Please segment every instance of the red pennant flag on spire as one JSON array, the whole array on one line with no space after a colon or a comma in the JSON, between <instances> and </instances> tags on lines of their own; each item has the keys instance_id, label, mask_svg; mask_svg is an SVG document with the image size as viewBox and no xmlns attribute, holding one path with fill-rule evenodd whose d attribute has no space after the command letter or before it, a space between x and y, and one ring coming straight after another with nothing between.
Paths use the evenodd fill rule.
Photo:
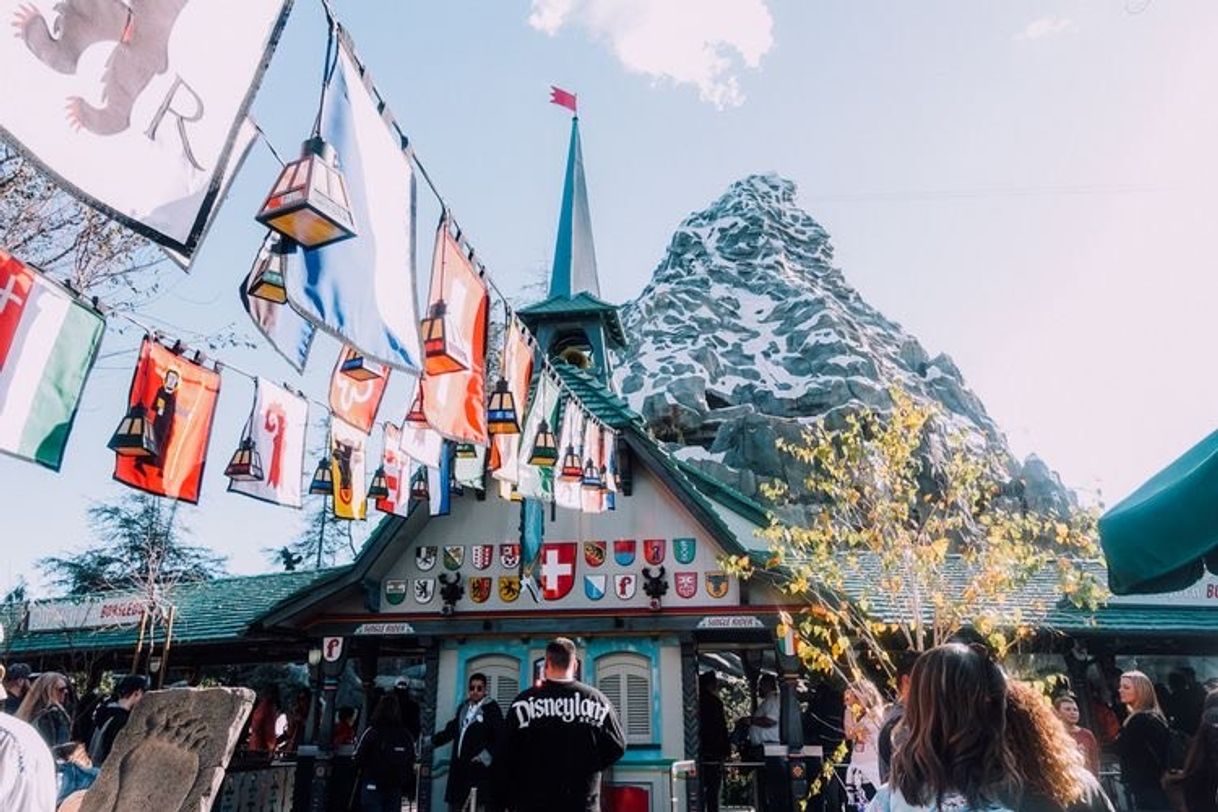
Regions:
<instances>
[{"instance_id":1,"label":"red pennant flag on spire","mask_svg":"<svg viewBox=\"0 0 1218 812\"><path fill-rule=\"evenodd\" d=\"M551 86L551 103L562 106L570 110L573 114L577 114L577 99L576 94L568 92L555 86Z\"/></svg>"}]
</instances>

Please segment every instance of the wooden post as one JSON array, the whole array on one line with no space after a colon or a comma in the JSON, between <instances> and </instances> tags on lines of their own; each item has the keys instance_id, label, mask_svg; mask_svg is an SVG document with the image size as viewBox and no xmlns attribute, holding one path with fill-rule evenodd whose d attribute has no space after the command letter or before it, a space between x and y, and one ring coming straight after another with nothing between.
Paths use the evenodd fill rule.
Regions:
<instances>
[{"instance_id":1,"label":"wooden post","mask_svg":"<svg viewBox=\"0 0 1218 812\"><path fill-rule=\"evenodd\" d=\"M158 689L163 687L165 674L168 669L169 656L172 640L174 623L176 616L176 606L170 605L169 613L167 624L166 637L163 646L161 660L161 666L158 671L157 680L157 685Z\"/></svg>"},{"instance_id":2,"label":"wooden post","mask_svg":"<svg viewBox=\"0 0 1218 812\"><path fill-rule=\"evenodd\" d=\"M140 662L140 657L142 652L148 615L148 608L144 605L141 615L136 645L133 657L130 674L138 674Z\"/></svg>"}]
</instances>

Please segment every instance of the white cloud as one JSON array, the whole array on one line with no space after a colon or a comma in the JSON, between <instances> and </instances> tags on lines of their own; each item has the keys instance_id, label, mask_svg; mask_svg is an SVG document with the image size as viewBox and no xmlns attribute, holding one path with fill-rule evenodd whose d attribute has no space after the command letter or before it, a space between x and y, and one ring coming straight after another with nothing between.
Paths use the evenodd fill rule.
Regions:
<instances>
[{"instance_id":1,"label":"white cloud","mask_svg":"<svg viewBox=\"0 0 1218 812\"><path fill-rule=\"evenodd\" d=\"M1074 25L1071 19L1050 15L1032 21L1020 32L1016 33L1012 39L1019 40L1034 40L1062 34L1072 29Z\"/></svg>"},{"instance_id":2,"label":"white cloud","mask_svg":"<svg viewBox=\"0 0 1218 812\"><path fill-rule=\"evenodd\" d=\"M721 109L744 103L738 75L742 68L756 69L773 44L772 17L764 0L565 0L533 0L528 24L552 37L565 28L579 29L595 41L604 41L627 70L677 84L696 85L701 99Z\"/></svg>"}]
</instances>

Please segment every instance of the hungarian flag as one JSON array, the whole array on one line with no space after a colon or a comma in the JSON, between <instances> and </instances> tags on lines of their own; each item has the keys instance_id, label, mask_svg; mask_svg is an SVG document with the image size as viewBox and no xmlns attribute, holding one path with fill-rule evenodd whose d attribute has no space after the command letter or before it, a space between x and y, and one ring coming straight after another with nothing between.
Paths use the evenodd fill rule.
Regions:
<instances>
[{"instance_id":1,"label":"hungarian flag","mask_svg":"<svg viewBox=\"0 0 1218 812\"><path fill-rule=\"evenodd\" d=\"M551 86L551 103L556 104L570 110L573 114L577 113L577 95L564 90L555 86Z\"/></svg>"},{"instance_id":2,"label":"hungarian flag","mask_svg":"<svg viewBox=\"0 0 1218 812\"><path fill-rule=\"evenodd\" d=\"M105 325L99 314L75 302L66 292L6 252L0 250L0 451L59 470L86 379L97 355Z\"/></svg>"},{"instance_id":3,"label":"hungarian flag","mask_svg":"<svg viewBox=\"0 0 1218 812\"><path fill-rule=\"evenodd\" d=\"M429 299L429 316L438 303L443 303L444 339L438 342L429 336L425 342L427 356L442 351L460 362L461 368L441 374L423 374L423 408L429 425L445 437L459 443L488 444L485 384L485 369L489 296L486 286L467 253L451 232L449 221L444 219L437 230Z\"/></svg>"},{"instance_id":4,"label":"hungarian flag","mask_svg":"<svg viewBox=\"0 0 1218 812\"><path fill-rule=\"evenodd\" d=\"M361 520L366 518L367 503L366 494L366 458L367 436L357 428L346 423L335 416L331 421L330 440L333 507L335 516L340 519Z\"/></svg>"},{"instance_id":5,"label":"hungarian flag","mask_svg":"<svg viewBox=\"0 0 1218 812\"><path fill-rule=\"evenodd\" d=\"M157 452L153 457L116 456L114 479L136 488L191 503L197 503L221 379L219 373L192 362L147 337L143 340L128 399L128 408L143 407L146 420L151 421Z\"/></svg>"},{"instance_id":6,"label":"hungarian flag","mask_svg":"<svg viewBox=\"0 0 1218 812\"><path fill-rule=\"evenodd\" d=\"M562 428L558 446L559 460L554 487L555 500L559 506L575 510L582 510L582 484L580 478L569 479L562 476L561 470L567 458L568 451L572 451L580 463L582 472L585 416L574 400L568 399L564 407Z\"/></svg>"},{"instance_id":7,"label":"hungarian flag","mask_svg":"<svg viewBox=\"0 0 1218 812\"><path fill-rule=\"evenodd\" d=\"M517 414L517 422L523 427L526 401L533 368L533 353L517 320L511 318L504 344L504 376L508 384L508 388L513 397ZM497 434L492 437L492 443L490 467L495 478L505 483L517 483L519 476L518 454L521 445L522 433L509 434Z\"/></svg>"},{"instance_id":8,"label":"hungarian flag","mask_svg":"<svg viewBox=\"0 0 1218 812\"><path fill-rule=\"evenodd\" d=\"M387 421L384 425L384 437L382 457L382 465L390 497L376 499L376 507L379 511L400 516L408 516L410 489L410 460L400 449L401 429Z\"/></svg>"},{"instance_id":9,"label":"hungarian flag","mask_svg":"<svg viewBox=\"0 0 1218 812\"><path fill-rule=\"evenodd\" d=\"M262 463L263 479L254 481L230 480L228 490L272 503L295 508L302 507L302 474L305 462L306 433L308 422L308 403L306 399L266 379L258 378L255 383L254 403L247 427L247 435L252 441Z\"/></svg>"},{"instance_id":10,"label":"hungarian flag","mask_svg":"<svg viewBox=\"0 0 1218 812\"><path fill-rule=\"evenodd\" d=\"M535 392L523 424L518 459L518 475L517 490L524 498L553 502L554 467L535 467L530 461L539 430L544 420L548 431L557 434L558 428L555 423L559 393L559 389L553 378L544 369L539 375Z\"/></svg>"},{"instance_id":11,"label":"hungarian flag","mask_svg":"<svg viewBox=\"0 0 1218 812\"><path fill-rule=\"evenodd\" d=\"M348 423L367 433L371 431L388 382L389 366L362 357L359 351L349 346L343 346L332 374L329 392L329 405L332 413ZM365 370L368 377L355 377L343 370L358 363L358 369Z\"/></svg>"}]
</instances>

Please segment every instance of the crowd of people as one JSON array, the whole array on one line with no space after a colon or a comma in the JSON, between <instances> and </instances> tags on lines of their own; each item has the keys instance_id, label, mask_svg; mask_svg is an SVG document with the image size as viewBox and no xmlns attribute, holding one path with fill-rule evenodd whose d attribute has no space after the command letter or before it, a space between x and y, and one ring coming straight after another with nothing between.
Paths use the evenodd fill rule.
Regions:
<instances>
[{"instance_id":1,"label":"crowd of people","mask_svg":"<svg viewBox=\"0 0 1218 812\"><path fill-rule=\"evenodd\" d=\"M904 812L919 810L1046 812L1111 812L1113 804L1100 783L1101 741L1080 722L1079 698L1064 687L1047 696L1030 684L1009 677L982 643L953 642L918 655L905 653L895 657L895 695L889 704L873 682L862 678L841 687L829 680L801 696L804 742L819 745L829 758L844 741L847 755L829 782L821 782L809 808ZM1119 675L1120 718L1103 743L1103 754L1118 764L1127 808L1181 812L1218 812L1218 689L1196 696L1186 672L1169 689L1176 713L1166 713L1158 700L1162 693L1143 672L1132 670ZM781 759L766 759L752 744L754 734L771 729L764 720L772 716L777 724L773 674L763 674L759 680L757 711L737 723L737 733L748 730L749 738L727 736L724 710L713 671L700 677L701 765L703 809L718 812L725 763L755 770L757 806L762 810L791 807L781 771L776 781L771 767ZM733 738L739 746L739 761L731 762Z\"/></svg>"},{"instance_id":2,"label":"crowd of people","mask_svg":"<svg viewBox=\"0 0 1218 812\"><path fill-rule=\"evenodd\" d=\"M0 667L0 691L4 712L0 714L0 809L18 812L51 812L92 786L104 761L108 758L117 735L148 688L147 679L138 675L127 675L118 680L110 697L92 694L81 702L76 698L71 681L63 674L51 671L35 675L28 664L19 662Z\"/></svg>"}]
</instances>

